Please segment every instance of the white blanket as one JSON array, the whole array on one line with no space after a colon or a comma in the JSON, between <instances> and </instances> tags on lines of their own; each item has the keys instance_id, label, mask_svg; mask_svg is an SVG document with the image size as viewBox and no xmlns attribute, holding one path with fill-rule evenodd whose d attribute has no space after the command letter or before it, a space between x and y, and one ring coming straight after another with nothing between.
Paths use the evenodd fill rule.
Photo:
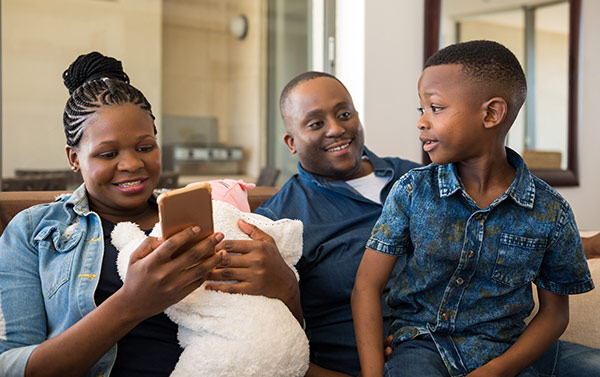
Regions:
<instances>
[{"instance_id":1,"label":"white blanket","mask_svg":"<svg viewBox=\"0 0 600 377\"><path fill-rule=\"evenodd\" d=\"M283 377L304 376L308 368L309 358L308 340L301 326L286 306L280 300L259 296L226 293L205 290L203 285L178 303L164 310L170 319L178 325L178 340L184 350L171 376L204 376L208 377L231 376L264 376ZM288 219L273 221L263 216L243 212L225 202L213 200L213 217L215 231L224 233L226 239L250 239L236 226L239 218L258 227L274 238L285 262L295 271L294 266L302 254L302 222ZM125 280L130 255L147 236L135 224L127 222L117 224L111 235L113 243L119 252L117 266L121 279ZM160 228L157 223L150 236L160 236Z\"/></svg>"}]
</instances>

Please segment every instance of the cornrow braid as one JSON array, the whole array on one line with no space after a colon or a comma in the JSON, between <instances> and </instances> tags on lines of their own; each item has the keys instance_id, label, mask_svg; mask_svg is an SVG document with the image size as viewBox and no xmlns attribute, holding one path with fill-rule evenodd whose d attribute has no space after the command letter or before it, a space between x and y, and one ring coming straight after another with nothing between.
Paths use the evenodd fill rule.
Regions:
<instances>
[{"instance_id":1,"label":"cornrow braid","mask_svg":"<svg viewBox=\"0 0 600 377\"><path fill-rule=\"evenodd\" d=\"M119 105L129 103L135 105L148 112L152 119L156 119L151 110L151 106L141 91L129 84L129 78L123 70L121 62L113 58L105 56L97 52L93 52L78 57L63 74L63 81L69 91L70 97L67 101L63 116L63 124L68 146L77 146L83 135L85 121L101 107ZM153 134L157 133L155 125Z\"/></svg>"}]
</instances>

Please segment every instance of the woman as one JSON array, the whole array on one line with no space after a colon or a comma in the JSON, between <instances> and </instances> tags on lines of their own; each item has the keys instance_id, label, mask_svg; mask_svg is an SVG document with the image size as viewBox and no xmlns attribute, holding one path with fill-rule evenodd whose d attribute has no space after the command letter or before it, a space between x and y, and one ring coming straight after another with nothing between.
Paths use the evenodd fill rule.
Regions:
<instances>
[{"instance_id":1,"label":"woman","mask_svg":"<svg viewBox=\"0 0 600 377\"><path fill-rule=\"evenodd\" d=\"M0 239L0 375L5 376L153 376L169 375L181 353L176 337L177 327L161 312L201 285L210 271L220 264L226 251L215 252L215 247L224 236L218 232L202 240L198 239L199 227L185 229L165 241L149 238L131 255L126 282L122 285L116 270L116 251L110 240L110 232L117 222L130 221L149 231L159 219L153 191L160 175L161 159L151 107L142 93L130 84L120 62L95 52L78 57L64 73L63 78L70 94L63 117L67 141L66 154L72 170L81 172L85 183L72 193L61 197L53 203L35 206L20 213L10 223Z\"/></svg>"}]
</instances>

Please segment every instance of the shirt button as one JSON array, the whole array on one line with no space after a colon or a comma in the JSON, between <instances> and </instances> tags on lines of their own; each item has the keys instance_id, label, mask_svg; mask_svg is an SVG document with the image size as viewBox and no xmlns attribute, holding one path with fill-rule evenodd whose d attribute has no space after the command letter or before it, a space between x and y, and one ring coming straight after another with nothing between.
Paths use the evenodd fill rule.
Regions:
<instances>
[{"instance_id":1,"label":"shirt button","mask_svg":"<svg viewBox=\"0 0 600 377\"><path fill-rule=\"evenodd\" d=\"M469 250L467 254L467 256L470 260L471 259L475 256L475 252L471 250Z\"/></svg>"},{"instance_id":2,"label":"shirt button","mask_svg":"<svg viewBox=\"0 0 600 377\"><path fill-rule=\"evenodd\" d=\"M475 219L477 220L481 220L483 217L484 216L480 213L478 213L475 215Z\"/></svg>"},{"instance_id":3,"label":"shirt button","mask_svg":"<svg viewBox=\"0 0 600 377\"><path fill-rule=\"evenodd\" d=\"M443 315L441 316L444 321L447 321L448 320L448 316L445 312L441 314Z\"/></svg>"},{"instance_id":4,"label":"shirt button","mask_svg":"<svg viewBox=\"0 0 600 377\"><path fill-rule=\"evenodd\" d=\"M460 277L459 276L456 280L456 283L459 285L463 285L464 281L464 279Z\"/></svg>"}]
</instances>

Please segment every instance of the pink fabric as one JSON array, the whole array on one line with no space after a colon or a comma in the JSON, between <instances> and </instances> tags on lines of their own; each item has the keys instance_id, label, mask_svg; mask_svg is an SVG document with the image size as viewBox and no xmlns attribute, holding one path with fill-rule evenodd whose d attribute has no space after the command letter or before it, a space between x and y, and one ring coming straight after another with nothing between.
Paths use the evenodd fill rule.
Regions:
<instances>
[{"instance_id":1,"label":"pink fabric","mask_svg":"<svg viewBox=\"0 0 600 377\"><path fill-rule=\"evenodd\" d=\"M248 200L248 189L254 188L255 184L251 183L247 183L241 180L224 179L222 180L212 180L208 182L211 186L211 194L213 200L219 200L231 204L243 212L250 212L250 208ZM190 183L188 186L199 184L204 182Z\"/></svg>"}]
</instances>

